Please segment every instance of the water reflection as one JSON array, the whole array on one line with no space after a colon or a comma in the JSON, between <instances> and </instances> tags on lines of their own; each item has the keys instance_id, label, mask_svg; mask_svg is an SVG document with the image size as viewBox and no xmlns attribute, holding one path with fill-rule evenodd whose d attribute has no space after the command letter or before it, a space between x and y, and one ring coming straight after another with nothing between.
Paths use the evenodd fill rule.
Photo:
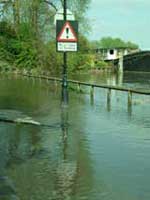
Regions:
<instances>
[{"instance_id":1,"label":"water reflection","mask_svg":"<svg viewBox=\"0 0 150 200\"><path fill-rule=\"evenodd\" d=\"M122 73L117 73L119 74L113 73L96 73L94 74L83 74L73 75L70 77L71 79L83 81L88 82L100 84L104 84L116 86L116 85L120 85L120 86L124 84L124 77L126 77L126 74Z\"/></svg>"},{"instance_id":2,"label":"water reflection","mask_svg":"<svg viewBox=\"0 0 150 200\"><path fill-rule=\"evenodd\" d=\"M94 178L92 174L92 168L90 154L88 150L89 150L88 143L86 143L86 137L82 129L73 127L73 123L77 121L75 120L76 116L80 121L80 113L76 112L75 114L74 112L74 120L69 120L69 118L70 106L66 107L61 107L61 122L62 128L61 126L62 141L61 145L62 153L62 157L59 161L56 172L56 180L55 184L56 188L55 195L52 197L55 199L62 200L66 199L70 200L77 199L85 199L89 198L90 194L92 194L92 190L94 190L93 184ZM60 151L60 155L59 158L61 156L61 152Z\"/></svg>"},{"instance_id":3,"label":"water reflection","mask_svg":"<svg viewBox=\"0 0 150 200\"><path fill-rule=\"evenodd\" d=\"M46 142L48 142L48 147L43 140L42 134L49 135L51 139L50 134L57 134L58 129L53 132L51 129L44 129L44 133L40 127L12 124L8 126L8 125L3 124L4 132L6 137L5 140L5 148L3 145L1 158L1 165L3 162L3 166L1 169L1 179L6 176L7 179L13 180L14 189L7 185L7 189L4 188L5 182L4 180L2 184L2 189L3 193L0 195L5 195L10 197L10 194L12 191L13 199L15 194L17 200L17 196L24 200L31 199L56 199L60 200L69 199L73 199L75 195L88 195L86 194L80 193L80 187L77 185L80 184L81 179L86 182L87 180L87 186L90 191L92 187L91 178L88 174L90 172L90 168L88 166L88 152L85 152L83 157L84 147L84 143L81 142L79 137L80 133L76 131L75 135L71 130L69 137L68 108L66 107L62 107L61 112L61 128L60 132L61 138L61 145L60 145L58 136L54 139L50 142L50 140ZM7 129L9 129L9 136L7 130ZM0 128L0 133L2 130Z\"/></svg>"},{"instance_id":4,"label":"water reflection","mask_svg":"<svg viewBox=\"0 0 150 200\"><path fill-rule=\"evenodd\" d=\"M117 73L116 76L116 84L114 85L120 86L124 85L123 84L124 73Z\"/></svg>"},{"instance_id":5,"label":"water reflection","mask_svg":"<svg viewBox=\"0 0 150 200\"><path fill-rule=\"evenodd\" d=\"M68 120L68 106L61 106L61 124L62 136L63 152L63 156L64 162L67 158L67 145L68 129L68 125L69 127Z\"/></svg>"}]
</instances>

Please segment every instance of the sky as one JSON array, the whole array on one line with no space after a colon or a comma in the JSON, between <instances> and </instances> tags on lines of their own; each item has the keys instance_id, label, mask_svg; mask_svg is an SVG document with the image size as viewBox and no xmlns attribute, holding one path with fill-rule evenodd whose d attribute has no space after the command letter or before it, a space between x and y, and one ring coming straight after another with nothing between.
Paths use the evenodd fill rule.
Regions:
<instances>
[{"instance_id":1,"label":"sky","mask_svg":"<svg viewBox=\"0 0 150 200\"><path fill-rule=\"evenodd\" d=\"M129 41L137 43L140 47L142 49L149 49L150 51L150 0L92 0L90 7L87 14L89 19L90 19L92 28L92 32L88 35L91 40L99 40L103 37L111 36L112 37L118 37L126 41Z\"/></svg>"}]
</instances>

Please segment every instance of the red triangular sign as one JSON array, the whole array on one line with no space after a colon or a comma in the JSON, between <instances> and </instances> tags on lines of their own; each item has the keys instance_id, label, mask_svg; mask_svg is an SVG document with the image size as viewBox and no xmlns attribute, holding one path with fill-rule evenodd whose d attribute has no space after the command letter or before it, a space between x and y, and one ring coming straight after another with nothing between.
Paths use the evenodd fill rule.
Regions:
<instances>
[{"instance_id":1,"label":"red triangular sign","mask_svg":"<svg viewBox=\"0 0 150 200\"><path fill-rule=\"evenodd\" d=\"M57 41L60 42L77 42L77 37L75 32L73 28L69 22L66 22L63 27L60 33L57 38Z\"/></svg>"}]
</instances>

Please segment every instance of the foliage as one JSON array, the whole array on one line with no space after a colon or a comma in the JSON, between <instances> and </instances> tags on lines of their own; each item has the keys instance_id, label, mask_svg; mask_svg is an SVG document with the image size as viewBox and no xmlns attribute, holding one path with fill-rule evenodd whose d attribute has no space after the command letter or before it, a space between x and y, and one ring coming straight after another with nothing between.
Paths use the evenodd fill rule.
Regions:
<instances>
[{"instance_id":1,"label":"foliage","mask_svg":"<svg viewBox=\"0 0 150 200\"><path fill-rule=\"evenodd\" d=\"M0 2L1 19L0 24L0 55L1 63L7 63L10 65L9 69L14 69L14 67L20 70L25 70L34 72L38 71L46 73L48 72L58 74L62 72L62 63L63 59L62 53L56 53L55 35L54 16L56 12L58 7L64 2L60 0L14 0L12 1L6 1ZM80 44L79 53L75 54L70 54L68 66L70 72L82 69L89 67L90 63L90 56L83 53L85 49L89 49L89 43L87 39L81 33L79 41ZM78 0L74 1L72 0L68 0L68 7L74 12L76 17L80 22L80 23L85 24L85 13L91 0ZM4 66L5 64L0 65Z\"/></svg>"},{"instance_id":2,"label":"foliage","mask_svg":"<svg viewBox=\"0 0 150 200\"><path fill-rule=\"evenodd\" d=\"M63 0L10 0L8 1L0 1L0 9L1 13L0 24L0 56L1 62L0 66L3 68L2 66L7 69L12 69L16 68L20 70L24 70L37 72L57 74L57 75L62 73L63 58L62 53L56 52L55 35L54 17L59 7L63 5ZM88 53L89 48L111 48L124 47L136 49L139 46L131 42L126 42L119 38L104 37L99 41L95 41L90 43L83 33L89 28L88 21L85 14L90 4L91 0L68 0L68 7L75 15L76 19L80 22L79 45L79 53L69 53L68 66L68 70L70 73L78 71L87 70L92 66L94 67L93 56ZM107 67L105 62L99 61L95 66L96 68Z\"/></svg>"},{"instance_id":3,"label":"foliage","mask_svg":"<svg viewBox=\"0 0 150 200\"><path fill-rule=\"evenodd\" d=\"M84 69L84 71L89 69L91 65L90 62L91 64L91 58L89 54L84 54L79 52L75 54L73 54L73 53L69 55L68 65L69 71L70 72L83 71Z\"/></svg>"},{"instance_id":4,"label":"foliage","mask_svg":"<svg viewBox=\"0 0 150 200\"><path fill-rule=\"evenodd\" d=\"M78 46L79 50L78 53L74 54L75 53L69 54L69 59L68 63L69 71L72 72L79 71L83 71L83 70L85 71L92 67L92 61L93 59L90 54L89 54L85 51L88 50L90 48L90 44L86 37L82 35L80 35L79 38L79 48Z\"/></svg>"},{"instance_id":5,"label":"foliage","mask_svg":"<svg viewBox=\"0 0 150 200\"><path fill-rule=\"evenodd\" d=\"M91 29L89 28L91 28L89 22L85 16L86 10L88 10L89 6L91 2L91 0L68 0L68 7L75 15L76 21L77 19L80 23L79 29L81 34L85 34L86 33L88 34Z\"/></svg>"},{"instance_id":6,"label":"foliage","mask_svg":"<svg viewBox=\"0 0 150 200\"><path fill-rule=\"evenodd\" d=\"M139 47L138 45L134 43L129 41L130 42L126 42L119 38L105 37L104 37L99 41L95 41L93 42L93 46L97 48L118 48L122 47L120 48L125 48L138 49Z\"/></svg>"},{"instance_id":7,"label":"foliage","mask_svg":"<svg viewBox=\"0 0 150 200\"><path fill-rule=\"evenodd\" d=\"M104 61L97 61L95 64L94 69L104 69L108 68L108 63L107 63Z\"/></svg>"}]
</instances>

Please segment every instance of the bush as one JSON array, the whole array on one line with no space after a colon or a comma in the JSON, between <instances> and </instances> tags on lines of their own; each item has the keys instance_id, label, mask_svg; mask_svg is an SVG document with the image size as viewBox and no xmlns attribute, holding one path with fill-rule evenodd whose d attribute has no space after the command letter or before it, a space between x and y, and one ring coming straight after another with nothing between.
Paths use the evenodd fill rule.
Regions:
<instances>
[{"instance_id":1,"label":"bush","mask_svg":"<svg viewBox=\"0 0 150 200\"><path fill-rule=\"evenodd\" d=\"M88 54L84 54L79 52L77 53L68 54L68 69L70 73L71 73L83 70L86 71L90 69L92 65L92 60L90 55Z\"/></svg>"},{"instance_id":2,"label":"bush","mask_svg":"<svg viewBox=\"0 0 150 200\"><path fill-rule=\"evenodd\" d=\"M2 64L1 63L1 68L8 68L7 65L9 63L9 67L16 68L20 70L30 71L35 73L39 72L41 73L45 73L49 72L54 75L58 75L62 73L63 65L63 53L56 52L56 43L53 39L50 43L45 43L39 38L34 36L27 31L28 25L26 24L20 27L20 31L18 34L7 22L0 22L0 60L4 60L7 64ZM68 72L72 73L79 71L86 71L90 69L93 64L93 59L91 55L84 52L84 49L88 49L88 40L85 38L80 36L79 41L80 45L79 52L75 53L68 53Z\"/></svg>"},{"instance_id":3,"label":"bush","mask_svg":"<svg viewBox=\"0 0 150 200\"><path fill-rule=\"evenodd\" d=\"M24 68L28 70L32 70L30 69L35 68L38 66L38 56L37 49L33 47L32 43L26 42L20 42L20 50L16 56L15 63L14 61L15 66L16 66L20 68Z\"/></svg>"},{"instance_id":4,"label":"bush","mask_svg":"<svg viewBox=\"0 0 150 200\"><path fill-rule=\"evenodd\" d=\"M107 63L104 61L97 61L95 64L94 68L97 69L105 69L109 67L108 63Z\"/></svg>"}]
</instances>

